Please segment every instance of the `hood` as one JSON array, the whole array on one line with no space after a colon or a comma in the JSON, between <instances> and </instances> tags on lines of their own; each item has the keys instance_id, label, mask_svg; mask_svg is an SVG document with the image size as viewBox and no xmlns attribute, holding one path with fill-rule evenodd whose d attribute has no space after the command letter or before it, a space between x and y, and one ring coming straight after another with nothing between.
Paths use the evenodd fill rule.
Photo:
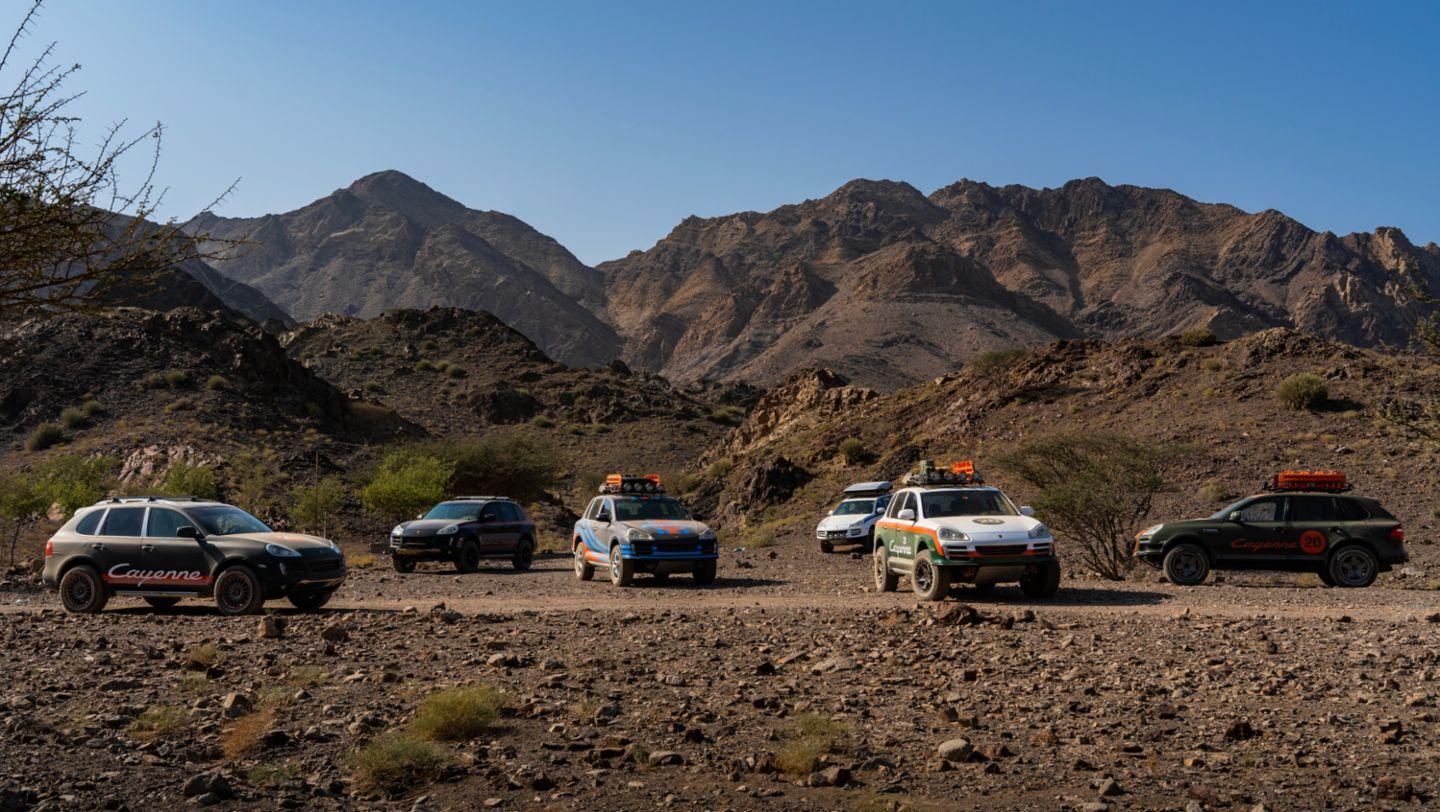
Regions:
<instances>
[{"instance_id":1,"label":"hood","mask_svg":"<svg viewBox=\"0 0 1440 812\"><path fill-rule=\"evenodd\" d=\"M249 540L262 544L272 543L289 548L303 554L314 552L333 552L330 541L323 538L304 534L285 532L271 532L267 533L253 533L239 534L232 536L218 537L228 541L239 540Z\"/></svg>"},{"instance_id":2,"label":"hood","mask_svg":"<svg viewBox=\"0 0 1440 812\"><path fill-rule=\"evenodd\" d=\"M821 519L816 530L844 530L872 519L878 518L878 514L851 514L849 515L829 515Z\"/></svg>"},{"instance_id":3,"label":"hood","mask_svg":"<svg viewBox=\"0 0 1440 812\"><path fill-rule=\"evenodd\" d=\"M450 519L422 519L403 522L398 525L403 528L403 536L433 536L440 530L448 526L466 523L460 520Z\"/></svg>"},{"instance_id":4,"label":"hood","mask_svg":"<svg viewBox=\"0 0 1440 812\"><path fill-rule=\"evenodd\" d=\"M965 532L974 542L997 541L1007 542L1028 540L1028 535L1031 529L1042 524L1039 520L1024 516L980 516L976 517L952 517L935 520L935 525Z\"/></svg>"},{"instance_id":5,"label":"hood","mask_svg":"<svg viewBox=\"0 0 1440 812\"><path fill-rule=\"evenodd\" d=\"M698 536L709 530L708 526L701 522L685 520L638 520L615 523L626 530L637 529L649 533L657 539L674 539Z\"/></svg>"}]
</instances>

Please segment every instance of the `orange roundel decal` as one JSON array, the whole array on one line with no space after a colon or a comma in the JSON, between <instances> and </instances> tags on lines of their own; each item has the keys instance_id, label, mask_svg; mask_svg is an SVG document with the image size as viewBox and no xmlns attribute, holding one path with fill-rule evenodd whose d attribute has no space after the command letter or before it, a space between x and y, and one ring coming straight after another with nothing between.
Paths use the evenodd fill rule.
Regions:
<instances>
[{"instance_id":1,"label":"orange roundel decal","mask_svg":"<svg viewBox=\"0 0 1440 812\"><path fill-rule=\"evenodd\" d=\"M1322 553L1325 549L1327 543L1327 539L1324 533L1319 531L1311 530L1303 533L1300 538L1300 547L1303 552L1314 555Z\"/></svg>"}]
</instances>

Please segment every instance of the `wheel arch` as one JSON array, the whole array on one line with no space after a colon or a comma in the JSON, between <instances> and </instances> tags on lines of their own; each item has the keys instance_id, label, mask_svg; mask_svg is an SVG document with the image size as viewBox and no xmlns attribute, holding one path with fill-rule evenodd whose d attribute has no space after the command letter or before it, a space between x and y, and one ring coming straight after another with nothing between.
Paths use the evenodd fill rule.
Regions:
<instances>
[{"instance_id":1,"label":"wheel arch","mask_svg":"<svg viewBox=\"0 0 1440 812\"><path fill-rule=\"evenodd\" d=\"M96 570L100 575L102 584L108 589L110 587L104 581L104 571L97 562L88 556L84 555L77 555L71 557L63 562L58 569L55 577L57 585L62 578L71 570L79 566L88 566Z\"/></svg>"},{"instance_id":2,"label":"wheel arch","mask_svg":"<svg viewBox=\"0 0 1440 812\"><path fill-rule=\"evenodd\" d=\"M1198 549L1205 557L1208 563L1213 567L1215 563L1215 557L1207 547L1201 541L1197 536L1187 534L1178 536L1168 540L1164 544L1162 548L1162 557L1170 552L1175 547L1181 544L1190 544Z\"/></svg>"},{"instance_id":3,"label":"wheel arch","mask_svg":"<svg viewBox=\"0 0 1440 812\"><path fill-rule=\"evenodd\" d=\"M1373 543L1365 539L1353 537L1347 537L1328 546L1323 557L1323 565L1328 567L1336 554L1347 547L1361 547L1371 554L1376 560L1378 566L1380 562L1380 554Z\"/></svg>"}]
</instances>

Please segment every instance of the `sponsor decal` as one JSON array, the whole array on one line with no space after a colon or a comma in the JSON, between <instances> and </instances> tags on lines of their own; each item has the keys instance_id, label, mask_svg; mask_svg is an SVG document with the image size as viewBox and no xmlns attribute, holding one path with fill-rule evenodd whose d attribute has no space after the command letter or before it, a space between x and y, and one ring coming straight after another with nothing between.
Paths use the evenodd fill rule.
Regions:
<instances>
[{"instance_id":1,"label":"sponsor decal","mask_svg":"<svg viewBox=\"0 0 1440 812\"><path fill-rule=\"evenodd\" d=\"M1231 548L1252 553L1275 551L1292 551L1297 547L1296 543L1284 540L1253 540L1239 539L1231 543Z\"/></svg>"},{"instance_id":2,"label":"sponsor decal","mask_svg":"<svg viewBox=\"0 0 1440 812\"><path fill-rule=\"evenodd\" d=\"M1301 550L1307 554L1316 555L1323 553L1327 545L1327 538L1323 532L1315 530L1311 530L1303 533L1300 538L1299 545Z\"/></svg>"},{"instance_id":3,"label":"sponsor decal","mask_svg":"<svg viewBox=\"0 0 1440 812\"><path fill-rule=\"evenodd\" d=\"M977 524L988 525L1000 525L1004 523L1004 520L993 518L977 518L972 520Z\"/></svg>"},{"instance_id":4,"label":"sponsor decal","mask_svg":"<svg viewBox=\"0 0 1440 812\"><path fill-rule=\"evenodd\" d=\"M198 571L172 570L142 570L133 568L129 562L115 565L102 577L106 583L140 587L148 584L165 585L203 586L210 583L211 578Z\"/></svg>"}]
</instances>

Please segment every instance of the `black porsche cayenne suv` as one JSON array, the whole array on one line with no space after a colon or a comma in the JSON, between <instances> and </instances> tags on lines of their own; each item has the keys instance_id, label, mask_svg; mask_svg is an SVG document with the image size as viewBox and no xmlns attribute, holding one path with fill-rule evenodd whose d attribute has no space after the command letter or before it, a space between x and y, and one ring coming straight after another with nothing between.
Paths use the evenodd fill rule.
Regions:
<instances>
[{"instance_id":1,"label":"black porsche cayenne suv","mask_svg":"<svg viewBox=\"0 0 1440 812\"><path fill-rule=\"evenodd\" d=\"M389 546L395 571L406 573L412 572L419 561L450 561L461 572L474 572L485 559L508 559L516 570L530 569L536 547L536 527L516 501L500 496L464 496L441 502L415 520L398 524L390 533Z\"/></svg>"}]
</instances>

